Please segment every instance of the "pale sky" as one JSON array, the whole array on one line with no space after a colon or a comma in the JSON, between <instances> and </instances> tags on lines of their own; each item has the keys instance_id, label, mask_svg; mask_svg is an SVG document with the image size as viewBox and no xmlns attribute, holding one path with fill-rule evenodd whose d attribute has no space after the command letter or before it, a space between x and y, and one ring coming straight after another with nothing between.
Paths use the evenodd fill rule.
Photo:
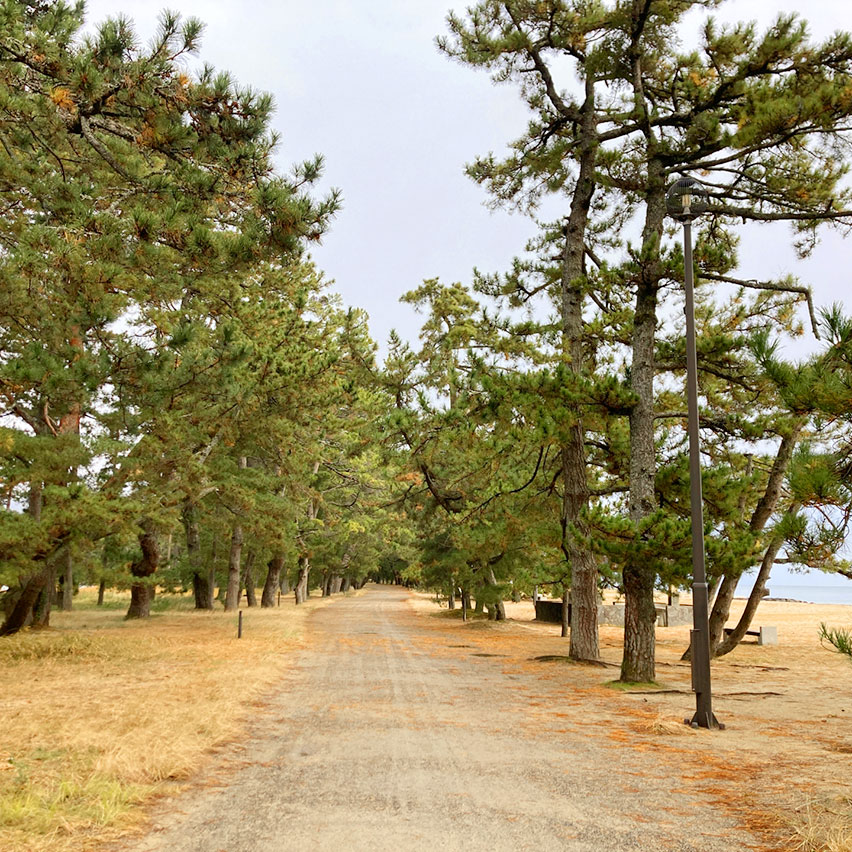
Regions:
<instances>
[{"instance_id":1,"label":"pale sky","mask_svg":"<svg viewBox=\"0 0 852 852\"><path fill-rule=\"evenodd\" d=\"M186 16L197 16L207 23L200 58L232 73L241 83L273 93L277 106L274 125L283 137L278 159L281 168L321 152L326 158L326 184L341 188L345 205L321 246L312 250L316 262L332 280L346 303L368 310L373 337L383 344L392 326L413 343L420 323L410 307L398 303L399 296L429 277L469 283L474 265L485 271L505 271L535 227L522 217L485 209L486 193L463 175L464 164L489 151L499 152L526 127L526 111L512 86L494 86L486 74L456 64L439 53L433 39L446 32L445 17L450 8L461 12L466 3L449 0L321 0L266 3L255 0L172 0L171 6ZM813 286L817 303L830 304L851 288L844 257L849 247L830 236L813 261L799 265L785 244L787 231L760 231L744 245L742 274L750 278L796 273ZM748 4L728 2L715 14L722 19L753 18L765 24L780 11L805 10L814 36L822 38L840 26L852 29L852 14L846 0L749 0ZM154 0L88 0L89 23L123 12L134 20L141 38L150 39L162 4Z\"/></svg>"}]
</instances>

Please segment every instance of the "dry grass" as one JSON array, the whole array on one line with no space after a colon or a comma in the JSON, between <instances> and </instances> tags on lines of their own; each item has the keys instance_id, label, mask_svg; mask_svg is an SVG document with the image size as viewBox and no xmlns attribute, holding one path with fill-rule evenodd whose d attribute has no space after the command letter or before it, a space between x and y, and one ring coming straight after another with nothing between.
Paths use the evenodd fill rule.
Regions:
<instances>
[{"instance_id":1,"label":"dry grass","mask_svg":"<svg viewBox=\"0 0 852 852\"><path fill-rule=\"evenodd\" d=\"M236 614L190 612L184 601L145 622L123 622L126 602L115 596L112 607L96 609L90 593L83 589L72 613L56 613L50 631L23 633L0 640L0 671L3 679L0 706L0 847L4 852L49 849L53 852L81 852L113 838L140 817L138 805L196 770L212 747L234 738L243 728L254 702L279 678L287 664L287 655L299 644L306 613L330 600L316 599L297 609L289 599L273 610L245 610L243 639L236 639Z\"/></svg>"},{"instance_id":2,"label":"dry grass","mask_svg":"<svg viewBox=\"0 0 852 852\"><path fill-rule=\"evenodd\" d=\"M830 800L816 800L809 802L791 822L791 842L794 848L803 852L852 852L852 799L840 797Z\"/></svg>"}]
</instances>

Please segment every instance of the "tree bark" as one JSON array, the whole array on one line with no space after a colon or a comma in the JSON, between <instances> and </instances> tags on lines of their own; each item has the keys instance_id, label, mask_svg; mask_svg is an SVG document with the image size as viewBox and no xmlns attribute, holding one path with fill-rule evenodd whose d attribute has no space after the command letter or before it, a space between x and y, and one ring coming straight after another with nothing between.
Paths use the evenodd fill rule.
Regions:
<instances>
[{"instance_id":1,"label":"tree bark","mask_svg":"<svg viewBox=\"0 0 852 852\"><path fill-rule=\"evenodd\" d=\"M570 588L567 584L563 584L562 603L561 636L562 638L569 636L570 618L570 609L569 605L570 593Z\"/></svg>"},{"instance_id":2,"label":"tree bark","mask_svg":"<svg viewBox=\"0 0 852 852\"><path fill-rule=\"evenodd\" d=\"M491 602L486 604L488 611L488 616L490 620L502 621L506 618L504 602L499 595L499 585L494 574L493 568L489 566L487 571L485 572L486 584L495 591L492 596L493 598Z\"/></svg>"},{"instance_id":3,"label":"tree bark","mask_svg":"<svg viewBox=\"0 0 852 852\"><path fill-rule=\"evenodd\" d=\"M98 589L97 606L102 606L104 602L104 598L106 585L106 581L101 578Z\"/></svg>"},{"instance_id":4,"label":"tree bark","mask_svg":"<svg viewBox=\"0 0 852 852\"><path fill-rule=\"evenodd\" d=\"M18 597L0 629L0 636L11 635L28 626L32 621L34 608L41 594L45 591L48 583L53 577L53 572L48 565L43 565L40 570L30 575L25 582Z\"/></svg>"},{"instance_id":5,"label":"tree bark","mask_svg":"<svg viewBox=\"0 0 852 852\"><path fill-rule=\"evenodd\" d=\"M231 544L228 565L228 580L225 607L225 612L236 611L240 603L241 579L241 555L243 543L243 531L241 523L235 523L232 530Z\"/></svg>"},{"instance_id":6,"label":"tree bark","mask_svg":"<svg viewBox=\"0 0 852 852\"><path fill-rule=\"evenodd\" d=\"M276 606L276 594L278 593L281 580L281 573L284 566L285 559L284 555L279 553L274 556L269 560L267 573L261 597L261 608L268 608Z\"/></svg>"},{"instance_id":7,"label":"tree bark","mask_svg":"<svg viewBox=\"0 0 852 852\"><path fill-rule=\"evenodd\" d=\"M62 569L62 596L61 607L62 611L71 611L73 608L73 557L70 547L65 549L60 565Z\"/></svg>"},{"instance_id":8,"label":"tree bark","mask_svg":"<svg viewBox=\"0 0 852 852\"><path fill-rule=\"evenodd\" d=\"M213 589L210 581L209 572L204 571L202 563L203 558L201 549L197 505L187 498L182 509L182 520L185 533L188 560L192 574L192 581L195 610L213 610Z\"/></svg>"},{"instance_id":9,"label":"tree bark","mask_svg":"<svg viewBox=\"0 0 852 852\"><path fill-rule=\"evenodd\" d=\"M158 567L160 558L159 543L153 521L149 519L144 519L141 525L143 530L139 535L139 542L141 550L141 557L132 563L130 570L133 577L140 582L134 582L131 586L131 601L125 619L147 618L150 616L150 608L154 595L154 586L149 582L144 582L154 575Z\"/></svg>"},{"instance_id":10,"label":"tree bark","mask_svg":"<svg viewBox=\"0 0 852 852\"><path fill-rule=\"evenodd\" d=\"M785 477L796 446L807 419L800 415L793 421L788 432L782 437L764 492L753 513L749 523L749 528L754 534L763 530L777 507L781 496ZM726 574L723 578L710 615L710 640L711 656L716 656L718 647L724 638L724 628L730 616L730 609L742 570L736 573Z\"/></svg>"},{"instance_id":11,"label":"tree bark","mask_svg":"<svg viewBox=\"0 0 852 852\"><path fill-rule=\"evenodd\" d=\"M620 679L625 682L653 682L655 678L655 646L656 612L654 601L654 587L657 571L641 544L642 523L655 511L656 451L654 437L654 350L657 321L658 288L661 277L660 244L665 214L665 180L662 164L652 155L648 164L648 184L646 192L646 215L643 230L642 257L637 281L632 345L631 386L635 399L629 418L630 457L629 466L629 516L634 528L638 546L626 560L622 570L625 594L624 648ZM649 132L646 144L653 150L654 142Z\"/></svg>"},{"instance_id":12,"label":"tree bark","mask_svg":"<svg viewBox=\"0 0 852 852\"><path fill-rule=\"evenodd\" d=\"M310 557L301 533L298 537L299 544L303 552L299 558L299 568L298 577L295 589L295 601L298 606L309 598ZM310 522L316 519L319 508L319 503L317 497L311 497L308 502L306 513L307 520ZM313 468L313 477L317 475L320 465L319 461L315 461Z\"/></svg>"},{"instance_id":13,"label":"tree bark","mask_svg":"<svg viewBox=\"0 0 852 852\"><path fill-rule=\"evenodd\" d=\"M310 559L306 554L299 557L299 566L298 577L295 589L295 601L297 605L304 603L308 597L308 587L310 568Z\"/></svg>"},{"instance_id":14,"label":"tree bark","mask_svg":"<svg viewBox=\"0 0 852 852\"><path fill-rule=\"evenodd\" d=\"M580 406L574 405L569 409L570 422L568 435L561 448L563 497L561 518L562 548L571 577L572 605L569 656L576 660L597 660L600 654L597 618L598 595L597 590L598 571L596 561L584 540L588 531L584 516L589 500L585 435ZM579 171L571 202L562 261L561 278L561 316L563 359L574 381L578 382L586 369L583 311L587 281L585 273L585 239L591 202L596 189L595 171L598 149L594 73L586 68L585 99L581 109Z\"/></svg>"},{"instance_id":15,"label":"tree bark","mask_svg":"<svg viewBox=\"0 0 852 852\"><path fill-rule=\"evenodd\" d=\"M771 540L762 560L756 579L743 612L737 624L728 636L723 635L715 650L715 656L719 657L731 652L742 640L750 627L759 605L764 595L767 583L775 560L784 540L782 535L777 534ZM797 503L789 511L789 515L794 515L801 508Z\"/></svg>"},{"instance_id":16,"label":"tree bark","mask_svg":"<svg viewBox=\"0 0 852 852\"><path fill-rule=\"evenodd\" d=\"M257 587L254 581L254 565L249 565L246 569L245 578L246 576L246 606L257 606Z\"/></svg>"}]
</instances>

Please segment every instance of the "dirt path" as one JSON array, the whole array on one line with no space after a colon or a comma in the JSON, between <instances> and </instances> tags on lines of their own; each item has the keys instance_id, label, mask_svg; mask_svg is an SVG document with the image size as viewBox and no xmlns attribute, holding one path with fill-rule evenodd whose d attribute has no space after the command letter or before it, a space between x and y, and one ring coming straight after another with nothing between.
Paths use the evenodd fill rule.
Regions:
<instances>
[{"instance_id":1,"label":"dirt path","mask_svg":"<svg viewBox=\"0 0 852 852\"><path fill-rule=\"evenodd\" d=\"M411 611L405 590L375 587L312 613L306 650L300 652L243 750L217 758L216 771L179 798L165 801L146 837L124 848L135 852L271 852L281 850L402 850L568 850L572 852L617 852L664 850L710 852L762 848L756 839L734 823L699 785L672 781L672 754L629 748L597 724L584 723L584 702L570 695L563 704L553 685L468 643L456 624Z\"/></svg>"}]
</instances>

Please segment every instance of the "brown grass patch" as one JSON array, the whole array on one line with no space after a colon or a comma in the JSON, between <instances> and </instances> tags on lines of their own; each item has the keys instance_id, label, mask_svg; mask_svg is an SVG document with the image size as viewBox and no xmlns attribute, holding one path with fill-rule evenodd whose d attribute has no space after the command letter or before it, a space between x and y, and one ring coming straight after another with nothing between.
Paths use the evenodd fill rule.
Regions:
<instances>
[{"instance_id":1,"label":"brown grass patch","mask_svg":"<svg viewBox=\"0 0 852 852\"><path fill-rule=\"evenodd\" d=\"M50 631L22 633L0 640L0 661L4 682L0 704L0 848L7 852L49 848L54 852L82 852L112 839L141 818L139 804L196 771L212 747L236 737L264 691L283 676L288 653L298 646L307 614L331 599L313 599L298 609L289 600L279 608L243 610L243 639L236 639L236 614L219 612L168 611L143 622L123 622L123 608L95 609L90 591L84 589L75 601L75 612L54 614Z\"/></svg>"},{"instance_id":2,"label":"brown grass patch","mask_svg":"<svg viewBox=\"0 0 852 852\"><path fill-rule=\"evenodd\" d=\"M802 852L852 852L852 799L844 797L837 797L833 799L811 800L790 821L790 841L793 848Z\"/></svg>"}]
</instances>

